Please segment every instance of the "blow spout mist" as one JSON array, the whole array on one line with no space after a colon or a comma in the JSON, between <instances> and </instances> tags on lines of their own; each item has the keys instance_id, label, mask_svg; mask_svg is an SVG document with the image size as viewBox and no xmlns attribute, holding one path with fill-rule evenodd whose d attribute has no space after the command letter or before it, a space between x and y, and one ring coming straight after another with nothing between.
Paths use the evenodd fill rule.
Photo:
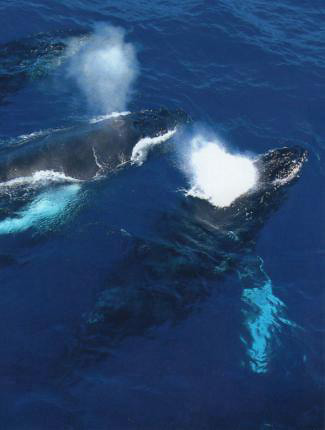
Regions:
<instances>
[{"instance_id":1,"label":"blow spout mist","mask_svg":"<svg viewBox=\"0 0 325 430\"><path fill-rule=\"evenodd\" d=\"M107 114L116 111L125 110L131 95L134 83L138 74L138 63L133 45L125 42L125 31L121 28L104 25L99 25L95 27L94 34L76 50L75 46L70 46L71 50L75 52L70 61L68 71L68 75L74 79L81 90L85 94L90 108L97 113Z\"/></svg>"}]
</instances>

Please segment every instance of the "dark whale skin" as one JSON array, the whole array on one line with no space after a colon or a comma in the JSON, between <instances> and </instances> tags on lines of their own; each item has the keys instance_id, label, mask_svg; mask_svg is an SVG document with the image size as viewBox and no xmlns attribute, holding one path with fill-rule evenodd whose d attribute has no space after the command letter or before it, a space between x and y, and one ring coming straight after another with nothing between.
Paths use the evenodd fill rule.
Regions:
<instances>
[{"instance_id":1,"label":"dark whale skin","mask_svg":"<svg viewBox=\"0 0 325 430\"><path fill-rule=\"evenodd\" d=\"M186 113L181 110L170 111L164 108L157 110L149 110L107 119L94 124L75 127L57 132L45 137L36 139L24 145L10 150L1 156L0 163L0 182L6 182L21 177L31 176L38 171L45 170L51 170L62 173L66 176L81 180L88 180L96 176L99 171L112 171L122 163L130 160L133 148L142 137L155 137L161 135L190 120Z\"/></svg>"}]
</instances>

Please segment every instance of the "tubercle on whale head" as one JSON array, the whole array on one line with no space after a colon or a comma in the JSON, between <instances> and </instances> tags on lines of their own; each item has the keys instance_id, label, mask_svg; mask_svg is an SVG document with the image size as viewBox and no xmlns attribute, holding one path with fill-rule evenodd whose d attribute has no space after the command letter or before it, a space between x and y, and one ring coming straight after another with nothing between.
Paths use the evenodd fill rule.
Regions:
<instances>
[{"instance_id":1,"label":"tubercle on whale head","mask_svg":"<svg viewBox=\"0 0 325 430\"><path fill-rule=\"evenodd\" d=\"M290 183L299 177L302 168L308 157L308 151L300 146L294 146L290 147L285 147L271 150L256 159L255 164L259 173L259 182L261 186L265 185L282 186Z\"/></svg>"}]
</instances>

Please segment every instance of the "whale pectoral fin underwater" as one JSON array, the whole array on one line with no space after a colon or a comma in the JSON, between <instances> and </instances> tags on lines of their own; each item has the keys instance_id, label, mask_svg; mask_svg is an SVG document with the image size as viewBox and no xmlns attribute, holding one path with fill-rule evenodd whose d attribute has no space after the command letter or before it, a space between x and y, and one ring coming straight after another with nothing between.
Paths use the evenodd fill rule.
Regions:
<instances>
[{"instance_id":1,"label":"whale pectoral fin underwater","mask_svg":"<svg viewBox=\"0 0 325 430\"><path fill-rule=\"evenodd\" d=\"M265 271L263 259L257 255L249 254L242 261L237 269L237 273L240 284L241 292L242 310L244 331L240 337L244 347L249 369L255 373L260 374L267 373L273 356L275 355L276 349L281 346L281 336L287 328L293 329L297 327L295 323L289 320L285 313L286 306L274 293L272 280Z\"/></svg>"}]
</instances>

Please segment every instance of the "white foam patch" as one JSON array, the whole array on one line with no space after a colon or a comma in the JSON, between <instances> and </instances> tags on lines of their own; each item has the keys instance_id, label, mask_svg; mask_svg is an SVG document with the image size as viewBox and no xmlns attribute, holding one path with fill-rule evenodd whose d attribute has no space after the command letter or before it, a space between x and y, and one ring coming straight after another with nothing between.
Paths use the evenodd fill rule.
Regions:
<instances>
[{"instance_id":1,"label":"white foam patch","mask_svg":"<svg viewBox=\"0 0 325 430\"><path fill-rule=\"evenodd\" d=\"M27 206L16 214L16 217L8 218L0 222L0 234L7 234L18 233L27 230L32 227L35 228L41 228L47 226L58 218L76 198L81 188L79 184L73 184L69 185L63 186L58 189L53 190L42 193Z\"/></svg>"},{"instance_id":2,"label":"white foam patch","mask_svg":"<svg viewBox=\"0 0 325 430\"><path fill-rule=\"evenodd\" d=\"M258 173L253 161L248 157L241 155L230 154L217 139L210 141L205 140L202 136L195 136L192 140L190 145L189 164L189 172L191 184L191 188L186 194L207 200L215 206L220 207L227 207L236 199L250 190L256 185L258 178Z\"/></svg>"},{"instance_id":3,"label":"white foam patch","mask_svg":"<svg viewBox=\"0 0 325 430\"><path fill-rule=\"evenodd\" d=\"M108 119L115 118L116 118L129 115L132 112L126 111L122 112L113 112L110 114L97 116L89 120L91 121L88 121L92 124L100 122Z\"/></svg>"},{"instance_id":4,"label":"white foam patch","mask_svg":"<svg viewBox=\"0 0 325 430\"><path fill-rule=\"evenodd\" d=\"M132 152L131 161L133 163L140 165L145 161L149 152L153 146L160 144L166 141L172 137L176 132L176 128L165 133L154 137L147 137L140 139L134 147Z\"/></svg>"},{"instance_id":5,"label":"white foam patch","mask_svg":"<svg viewBox=\"0 0 325 430\"><path fill-rule=\"evenodd\" d=\"M59 183L62 182L83 182L75 178L67 176L64 173L51 170L42 170L36 172L30 176L20 177L4 182L0 182L0 187L15 187L25 185L44 185L51 182Z\"/></svg>"}]
</instances>

